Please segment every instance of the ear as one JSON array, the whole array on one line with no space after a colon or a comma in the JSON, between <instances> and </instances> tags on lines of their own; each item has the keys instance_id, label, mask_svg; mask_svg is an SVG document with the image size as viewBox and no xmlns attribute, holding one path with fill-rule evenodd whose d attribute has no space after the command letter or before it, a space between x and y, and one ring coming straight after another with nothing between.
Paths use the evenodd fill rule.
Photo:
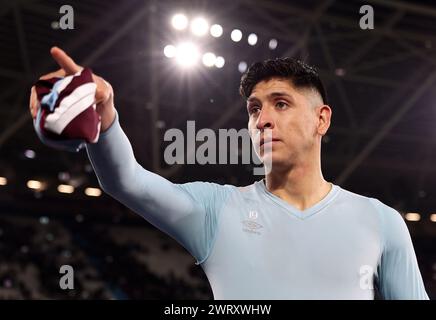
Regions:
<instances>
[{"instance_id":1,"label":"ear","mask_svg":"<svg viewBox=\"0 0 436 320\"><path fill-rule=\"evenodd\" d=\"M317 132L322 136L324 136L327 132L330 126L331 120L332 112L331 108L327 105L322 105L318 107L317 106L316 114L317 112L318 119L318 123Z\"/></svg>"}]
</instances>

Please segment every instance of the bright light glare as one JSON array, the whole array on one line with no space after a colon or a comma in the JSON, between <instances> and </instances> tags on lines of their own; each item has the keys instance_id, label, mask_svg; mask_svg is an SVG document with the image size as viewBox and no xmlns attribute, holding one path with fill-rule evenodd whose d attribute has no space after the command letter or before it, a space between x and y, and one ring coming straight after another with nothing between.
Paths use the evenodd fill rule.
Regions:
<instances>
[{"instance_id":1,"label":"bright light glare","mask_svg":"<svg viewBox=\"0 0 436 320\"><path fill-rule=\"evenodd\" d=\"M171 45L168 45L164 47L164 55L168 58L174 58L176 55L176 50L175 46Z\"/></svg>"},{"instance_id":2,"label":"bright light glare","mask_svg":"<svg viewBox=\"0 0 436 320\"><path fill-rule=\"evenodd\" d=\"M93 188L89 187L85 189L85 194L88 196L92 196L97 197L101 195L101 190L98 188Z\"/></svg>"},{"instance_id":3,"label":"bright light glare","mask_svg":"<svg viewBox=\"0 0 436 320\"><path fill-rule=\"evenodd\" d=\"M249 45L254 46L257 42L258 38L256 34L253 33L248 36L248 41Z\"/></svg>"},{"instance_id":4,"label":"bright light glare","mask_svg":"<svg viewBox=\"0 0 436 320\"><path fill-rule=\"evenodd\" d=\"M231 39L235 42L239 42L242 38L242 32L238 29L234 29L231 33Z\"/></svg>"},{"instance_id":5,"label":"bright light glare","mask_svg":"<svg viewBox=\"0 0 436 320\"><path fill-rule=\"evenodd\" d=\"M241 61L238 66L238 68L239 72L243 73L244 72L247 70L247 63L245 61Z\"/></svg>"},{"instance_id":6,"label":"bright light glare","mask_svg":"<svg viewBox=\"0 0 436 320\"><path fill-rule=\"evenodd\" d=\"M431 214L430 216L430 220L433 222L436 222L436 214Z\"/></svg>"},{"instance_id":7,"label":"bright light glare","mask_svg":"<svg viewBox=\"0 0 436 320\"><path fill-rule=\"evenodd\" d=\"M33 150L29 149L27 150L25 150L24 154L26 158L30 159L34 159L36 155L36 154Z\"/></svg>"},{"instance_id":8,"label":"bright light glare","mask_svg":"<svg viewBox=\"0 0 436 320\"><path fill-rule=\"evenodd\" d=\"M272 50L276 49L278 44L278 41L275 39L271 39L269 42L269 48Z\"/></svg>"},{"instance_id":9,"label":"bright light glare","mask_svg":"<svg viewBox=\"0 0 436 320\"><path fill-rule=\"evenodd\" d=\"M203 64L207 67L213 67L216 61L216 57L214 53L208 52L204 54L202 60Z\"/></svg>"},{"instance_id":10,"label":"bright light glare","mask_svg":"<svg viewBox=\"0 0 436 320\"><path fill-rule=\"evenodd\" d=\"M225 63L225 59L221 56L218 56L217 58L216 56L215 65L217 68L221 68L223 67Z\"/></svg>"},{"instance_id":11,"label":"bright light glare","mask_svg":"<svg viewBox=\"0 0 436 320\"><path fill-rule=\"evenodd\" d=\"M421 217L419 213L406 213L405 218L406 220L411 221L418 221L422 218Z\"/></svg>"},{"instance_id":12,"label":"bright light glare","mask_svg":"<svg viewBox=\"0 0 436 320\"><path fill-rule=\"evenodd\" d=\"M7 183L7 178L3 177L0 177L0 185L6 185Z\"/></svg>"},{"instance_id":13,"label":"bright light glare","mask_svg":"<svg viewBox=\"0 0 436 320\"><path fill-rule=\"evenodd\" d=\"M175 14L172 18L171 22L173 27L178 30L182 30L186 28L188 24L188 20L186 16L183 14Z\"/></svg>"},{"instance_id":14,"label":"bright light glare","mask_svg":"<svg viewBox=\"0 0 436 320\"><path fill-rule=\"evenodd\" d=\"M189 67L194 65L198 60L199 56L199 52L197 47L193 44L189 42L187 42L179 45L176 50L176 60L178 64L184 67Z\"/></svg>"},{"instance_id":15,"label":"bright light glare","mask_svg":"<svg viewBox=\"0 0 436 320\"><path fill-rule=\"evenodd\" d=\"M46 216L42 216L41 218L40 216L39 222L44 225L47 225L49 223L50 219Z\"/></svg>"},{"instance_id":16,"label":"bright light glare","mask_svg":"<svg viewBox=\"0 0 436 320\"><path fill-rule=\"evenodd\" d=\"M40 181L34 180L29 180L27 183L27 187L30 189L38 190L42 188L42 183Z\"/></svg>"},{"instance_id":17,"label":"bright light glare","mask_svg":"<svg viewBox=\"0 0 436 320\"><path fill-rule=\"evenodd\" d=\"M204 36L208 31L209 27L208 23L204 18L198 17L193 20L191 24L191 30L194 35L199 36Z\"/></svg>"},{"instance_id":18,"label":"bright light glare","mask_svg":"<svg viewBox=\"0 0 436 320\"><path fill-rule=\"evenodd\" d=\"M69 194L74 192L74 188L73 186L64 184L59 184L57 188L58 192L62 193L66 193Z\"/></svg>"},{"instance_id":19,"label":"bright light glare","mask_svg":"<svg viewBox=\"0 0 436 320\"><path fill-rule=\"evenodd\" d=\"M215 24L211 26L210 30L210 34L214 37L219 37L223 34L223 30L222 26L218 24Z\"/></svg>"}]
</instances>

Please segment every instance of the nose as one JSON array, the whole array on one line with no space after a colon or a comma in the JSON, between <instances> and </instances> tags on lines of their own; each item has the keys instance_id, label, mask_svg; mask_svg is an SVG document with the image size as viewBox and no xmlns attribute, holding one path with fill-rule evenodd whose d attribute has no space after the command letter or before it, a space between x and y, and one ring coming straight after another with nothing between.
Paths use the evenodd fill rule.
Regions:
<instances>
[{"instance_id":1,"label":"nose","mask_svg":"<svg viewBox=\"0 0 436 320\"><path fill-rule=\"evenodd\" d=\"M260 112L258 119L257 118L256 128L260 130L269 129L273 129L274 125L274 121L273 117L271 113L266 106L265 108L264 106Z\"/></svg>"}]
</instances>

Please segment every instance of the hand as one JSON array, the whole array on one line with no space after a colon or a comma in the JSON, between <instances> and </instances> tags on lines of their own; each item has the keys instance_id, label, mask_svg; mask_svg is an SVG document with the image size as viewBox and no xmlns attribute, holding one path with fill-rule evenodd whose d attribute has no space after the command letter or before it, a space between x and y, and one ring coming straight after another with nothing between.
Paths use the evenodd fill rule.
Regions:
<instances>
[{"instance_id":1,"label":"hand","mask_svg":"<svg viewBox=\"0 0 436 320\"><path fill-rule=\"evenodd\" d=\"M112 123L115 118L115 110L113 100L114 93L111 85L102 78L94 74L92 74L93 81L97 84L95 99L96 103L96 111L101 117L101 132L105 131ZM48 79L54 77L63 77L74 74L82 70L83 68L75 63L72 58L67 55L64 51L57 47L52 47L50 51L53 58L61 68L58 70L44 75L39 78L41 80ZM37 98L35 87L32 85L29 105L32 118L35 119L40 105Z\"/></svg>"}]
</instances>

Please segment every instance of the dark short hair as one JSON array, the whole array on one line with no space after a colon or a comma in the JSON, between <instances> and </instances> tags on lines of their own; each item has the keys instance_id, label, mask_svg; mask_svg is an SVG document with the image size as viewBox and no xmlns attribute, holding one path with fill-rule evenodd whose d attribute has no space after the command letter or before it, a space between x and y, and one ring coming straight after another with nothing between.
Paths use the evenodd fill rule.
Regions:
<instances>
[{"instance_id":1,"label":"dark short hair","mask_svg":"<svg viewBox=\"0 0 436 320\"><path fill-rule=\"evenodd\" d=\"M320 95L324 104L327 104L327 96L325 88L317 72L316 68L296 59L285 57L287 58L281 58L269 59L262 62L256 62L244 73L241 79L239 91L242 97L246 99L249 97L256 84L264 80L268 80L275 77L289 79L296 88L306 88L315 89Z\"/></svg>"}]
</instances>

